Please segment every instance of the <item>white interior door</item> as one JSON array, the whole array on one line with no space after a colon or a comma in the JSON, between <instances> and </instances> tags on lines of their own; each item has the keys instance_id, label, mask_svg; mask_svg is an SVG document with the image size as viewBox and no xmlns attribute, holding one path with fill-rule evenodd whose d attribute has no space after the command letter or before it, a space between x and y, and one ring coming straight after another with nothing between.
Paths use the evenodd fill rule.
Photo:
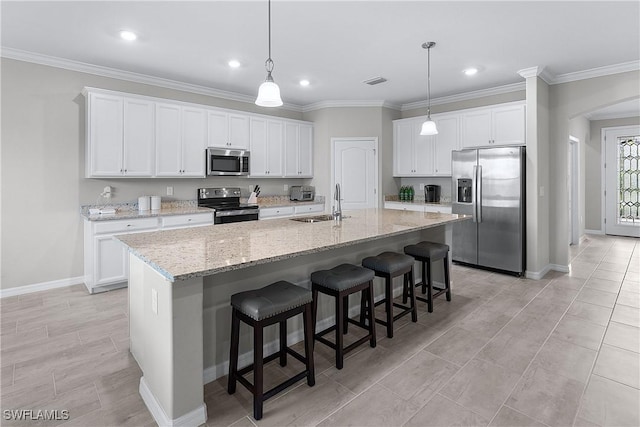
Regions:
<instances>
[{"instance_id":1,"label":"white interior door","mask_svg":"<svg viewBox=\"0 0 640 427\"><path fill-rule=\"evenodd\" d=\"M602 133L605 158L605 233L615 235L634 237L640 237L640 200L638 179L640 171L640 126L623 126L625 127L605 128Z\"/></svg>"},{"instance_id":2,"label":"white interior door","mask_svg":"<svg viewBox=\"0 0 640 427\"><path fill-rule=\"evenodd\" d=\"M377 185L378 181L377 138L332 138L334 171L331 190L332 196L332 206L336 182L341 185L342 207L343 211L357 209L377 208L378 204Z\"/></svg>"}]
</instances>

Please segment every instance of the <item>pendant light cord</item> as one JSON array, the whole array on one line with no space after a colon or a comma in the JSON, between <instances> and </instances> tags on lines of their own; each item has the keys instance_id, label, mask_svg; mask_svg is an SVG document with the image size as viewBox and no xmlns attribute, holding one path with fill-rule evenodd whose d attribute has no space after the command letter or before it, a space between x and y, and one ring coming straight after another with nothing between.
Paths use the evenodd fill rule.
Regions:
<instances>
[{"instance_id":1,"label":"pendant light cord","mask_svg":"<svg viewBox=\"0 0 640 427\"><path fill-rule=\"evenodd\" d=\"M271 58L271 0L269 0L268 3L268 58L265 63L265 67L268 73L268 78L269 78L274 67L274 64Z\"/></svg>"}]
</instances>

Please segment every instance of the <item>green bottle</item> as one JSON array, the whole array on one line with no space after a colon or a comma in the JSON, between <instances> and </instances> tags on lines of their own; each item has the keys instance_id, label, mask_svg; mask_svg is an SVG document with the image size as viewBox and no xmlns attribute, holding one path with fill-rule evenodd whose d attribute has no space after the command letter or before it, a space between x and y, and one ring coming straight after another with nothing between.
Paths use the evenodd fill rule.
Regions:
<instances>
[{"instance_id":1,"label":"green bottle","mask_svg":"<svg viewBox=\"0 0 640 427\"><path fill-rule=\"evenodd\" d=\"M400 189L399 197L400 201L405 201L406 195L406 190L404 186L401 186Z\"/></svg>"},{"instance_id":2,"label":"green bottle","mask_svg":"<svg viewBox=\"0 0 640 427\"><path fill-rule=\"evenodd\" d=\"M414 199L414 190L413 186L410 186L408 189L408 199L409 201L413 201Z\"/></svg>"}]
</instances>

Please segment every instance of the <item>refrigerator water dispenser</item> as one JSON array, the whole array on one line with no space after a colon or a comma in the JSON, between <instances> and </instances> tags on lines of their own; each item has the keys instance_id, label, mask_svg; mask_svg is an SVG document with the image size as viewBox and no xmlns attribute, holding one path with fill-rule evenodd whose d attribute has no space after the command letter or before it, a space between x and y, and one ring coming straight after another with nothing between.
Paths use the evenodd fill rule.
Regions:
<instances>
[{"instance_id":1,"label":"refrigerator water dispenser","mask_svg":"<svg viewBox=\"0 0 640 427\"><path fill-rule=\"evenodd\" d=\"M458 179L457 182L458 182L457 201L459 203L472 203L472 179Z\"/></svg>"}]
</instances>

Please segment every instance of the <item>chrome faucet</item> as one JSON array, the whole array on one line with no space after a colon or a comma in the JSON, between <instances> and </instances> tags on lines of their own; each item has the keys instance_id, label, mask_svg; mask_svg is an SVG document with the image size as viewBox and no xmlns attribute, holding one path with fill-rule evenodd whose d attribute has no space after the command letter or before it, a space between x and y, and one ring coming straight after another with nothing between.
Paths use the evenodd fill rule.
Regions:
<instances>
[{"instance_id":1,"label":"chrome faucet","mask_svg":"<svg viewBox=\"0 0 640 427\"><path fill-rule=\"evenodd\" d=\"M334 220L339 222L342 220L341 197L341 191L340 184L336 182L334 198L336 202L333 207L333 212L332 212Z\"/></svg>"}]
</instances>

